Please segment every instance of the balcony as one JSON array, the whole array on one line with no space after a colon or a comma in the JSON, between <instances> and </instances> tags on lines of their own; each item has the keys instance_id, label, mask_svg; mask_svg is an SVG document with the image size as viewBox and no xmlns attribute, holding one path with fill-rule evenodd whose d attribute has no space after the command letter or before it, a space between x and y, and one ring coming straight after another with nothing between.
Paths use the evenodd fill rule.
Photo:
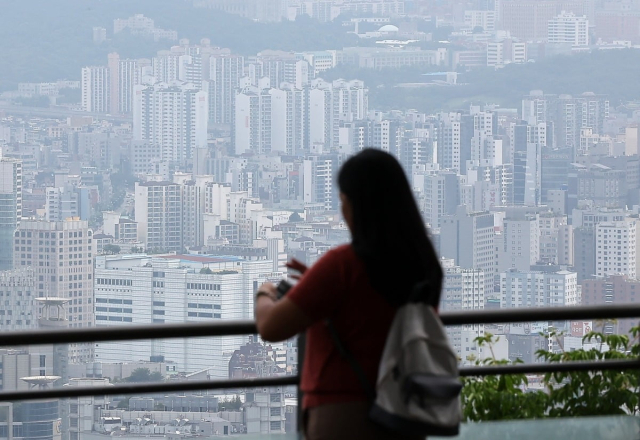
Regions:
<instances>
[{"instance_id":1,"label":"balcony","mask_svg":"<svg viewBox=\"0 0 640 440\"><path fill-rule=\"evenodd\" d=\"M620 415L471 422L463 423L459 439L487 440L516 438L520 440L590 439L640 439L640 416ZM166 339L175 338L232 336L257 334L253 321L214 322L159 325L19 332L0 335L0 346L88 343L142 339ZM57 399L112 395L136 395L211 390L294 386L298 384L298 375L263 378L150 383L119 383L109 386L84 387L80 386L0 392L0 407L17 401L38 403L45 399ZM615 318L632 318L640 316L640 305L490 310L443 312L441 317L445 325L454 326L499 323L514 323L587 319L592 320L605 320ZM640 370L640 359L621 359L569 362L490 365L460 367L461 377L490 377L511 375L578 372L598 372L609 371ZM240 437L248 440L257 439L300 439L302 434L295 432L286 434L247 434ZM282 421L282 416L270 416L263 421L267 423L273 420ZM515 415L522 408L513 408ZM0 426L0 438L3 431L6 427Z\"/></svg>"}]
</instances>

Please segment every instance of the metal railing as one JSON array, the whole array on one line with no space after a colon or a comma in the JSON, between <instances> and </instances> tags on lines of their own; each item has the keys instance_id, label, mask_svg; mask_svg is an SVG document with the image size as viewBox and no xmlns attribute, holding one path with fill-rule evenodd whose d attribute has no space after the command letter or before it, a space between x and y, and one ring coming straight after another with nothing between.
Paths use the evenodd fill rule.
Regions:
<instances>
[{"instance_id":1,"label":"metal railing","mask_svg":"<svg viewBox=\"0 0 640 440\"><path fill-rule=\"evenodd\" d=\"M12 346L79 343L144 339L160 339L258 334L254 321L227 321L229 322L172 324L119 327L99 327L84 329L40 330L0 334L0 346ZM39 390L0 392L0 401L31 400L51 398L63 398L98 395L142 394L241 388L288 386L299 384L299 375L277 377L246 379L228 379L222 380L119 384L101 387L67 387ZM580 319L640 318L640 304L618 305L520 309L509 309L442 312L440 316L445 325L464 325L544 321L560 321ZM575 362L465 367L460 369L460 376L478 376L504 374L543 373L565 371L587 371L640 369L640 359L628 360L593 361Z\"/></svg>"}]
</instances>

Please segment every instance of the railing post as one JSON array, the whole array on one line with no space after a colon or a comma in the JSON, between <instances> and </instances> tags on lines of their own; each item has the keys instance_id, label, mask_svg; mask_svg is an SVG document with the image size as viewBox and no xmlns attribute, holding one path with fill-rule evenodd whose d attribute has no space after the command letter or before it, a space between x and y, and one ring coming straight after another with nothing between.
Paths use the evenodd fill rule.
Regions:
<instances>
[{"instance_id":1,"label":"railing post","mask_svg":"<svg viewBox=\"0 0 640 440\"><path fill-rule=\"evenodd\" d=\"M304 413L302 406L304 394L301 388L301 381L306 343L306 333L300 333L297 337L297 348L298 346L297 355L298 356L297 363L297 374L300 379L297 386L297 428L298 436L300 439L304 438Z\"/></svg>"}]
</instances>

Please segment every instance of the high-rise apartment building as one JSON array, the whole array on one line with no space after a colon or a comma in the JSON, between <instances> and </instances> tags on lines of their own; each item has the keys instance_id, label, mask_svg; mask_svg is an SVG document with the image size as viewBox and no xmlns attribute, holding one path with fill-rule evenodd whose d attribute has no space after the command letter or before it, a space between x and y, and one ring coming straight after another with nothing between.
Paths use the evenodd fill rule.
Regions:
<instances>
[{"instance_id":1,"label":"high-rise apartment building","mask_svg":"<svg viewBox=\"0 0 640 440\"><path fill-rule=\"evenodd\" d=\"M0 270L7 270L13 268L13 239L14 231L18 226L22 217L22 190L23 186L22 177L22 162L18 160L6 158L2 158L0 152Z\"/></svg>"},{"instance_id":2,"label":"high-rise apartment building","mask_svg":"<svg viewBox=\"0 0 640 440\"><path fill-rule=\"evenodd\" d=\"M290 84L297 89L301 89L307 85L312 75L309 63L305 60L292 53L279 51L268 51L270 50L259 53L257 58L255 68L260 77L268 78L271 87L278 88L284 83Z\"/></svg>"},{"instance_id":3,"label":"high-rise apartment building","mask_svg":"<svg viewBox=\"0 0 640 440\"><path fill-rule=\"evenodd\" d=\"M300 151L304 144L306 111L303 91L295 88L288 84L283 84L281 88L264 88L248 87L235 97L234 141L236 154L241 154L247 152L259 153L280 152L284 154L294 154Z\"/></svg>"},{"instance_id":4,"label":"high-rise apartment building","mask_svg":"<svg viewBox=\"0 0 640 440\"><path fill-rule=\"evenodd\" d=\"M302 180L303 186L302 192L305 203L321 203L327 211L337 210L338 206L338 195L336 189L335 180L340 164L340 157L337 155L326 155L324 156L309 156L303 162L303 176Z\"/></svg>"},{"instance_id":5,"label":"high-rise apartment building","mask_svg":"<svg viewBox=\"0 0 640 440\"><path fill-rule=\"evenodd\" d=\"M306 147L311 149L320 146L326 150L339 146L339 133L340 123L361 120L365 119L368 113L368 91L363 82L358 80L350 81L338 80L331 83L317 79L311 82L310 88L307 92L307 103L308 107L306 119L308 123L308 133L305 137Z\"/></svg>"},{"instance_id":6,"label":"high-rise apartment building","mask_svg":"<svg viewBox=\"0 0 640 440\"><path fill-rule=\"evenodd\" d=\"M574 230L574 269L577 273L579 283L586 279L590 279L595 277L596 269L596 249L595 227L576 227Z\"/></svg>"},{"instance_id":7,"label":"high-rise apartment building","mask_svg":"<svg viewBox=\"0 0 640 440\"><path fill-rule=\"evenodd\" d=\"M541 198L542 160L542 149L545 145L546 141L546 127L544 123L534 125L522 124L515 124L510 127L510 134L513 158L513 205L536 206L540 205Z\"/></svg>"},{"instance_id":8,"label":"high-rise apartment building","mask_svg":"<svg viewBox=\"0 0 640 440\"><path fill-rule=\"evenodd\" d=\"M531 266L537 263L540 258L540 238L539 219L537 214L532 214L516 208L512 209L508 209L503 225L503 233L501 237L498 258L498 271L503 272L511 269L515 269L521 271L526 271L530 270Z\"/></svg>"},{"instance_id":9,"label":"high-rise apartment building","mask_svg":"<svg viewBox=\"0 0 640 440\"><path fill-rule=\"evenodd\" d=\"M462 152L461 139L461 115L458 113L444 113L439 115L440 123L438 141L438 152L437 156L438 162L443 169L448 169L457 173L460 173L462 169L461 156Z\"/></svg>"},{"instance_id":10,"label":"high-rise apartment building","mask_svg":"<svg viewBox=\"0 0 640 440\"><path fill-rule=\"evenodd\" d=\"M562 11L562 13L548 21L548 43L553 44L570 44L575 47L589 46L589 23L586 16L576 16L575 14Z\"/></svg>"},{"instance_id":11,"label":"high-rise apartment building","mask_svg":"<svg viewBox=\"0 0 640 440\"><path fill-rule=\"evenodd\" d=\"M573 232L571 226L567 224L567 217L563 215L559 215L548 213L539 215L539 229L540 233L539 240L539 261L548 264L552 264L573 265Z\"/></svg>"},{"instance_id":12,"label":"high-rise apartment building","mask_svg":"<svg viewBox=\"0 0 640 440\"><path fill-rule=\"evenodd\" d=\"M440 256L454 260L454 264L464 269L480 269L484 271L485 287L485 294L493 292L494 288L494 277L496 273L496 251L495 247L494 214L487 212L476 212L468 213L464 206L459 206L455 214L450 216L443 216L441 220L441 233Z\"/></svg>"},{"instance_id":13,"label":"high-rise apartment building","mask_svg":"<svg viewBox=\"0 0 640 440\"><path fill-rule=\"evenodd\" d=\"M137 60L125 59L123 60L118 60L117 69L117 89L111 93L117 99L117 107L112 106L112 109L117 108L120 114L130 114L133 109L134 86L141 84L141 74L139 65Z\"/></svg>"},{"instance_id":14,"label":"high-rise apartment building","mask_svg":"<svg viewBox=\"0 0 640 440\"><path fill-rule=\"evenodd\" d=\"M138 239L145 244L145 250L157 252L183 251L183 245L182 227L183 217L182 190L179 184L168 182L158 182L150 181L141 183L136 182L135 189L135 220L138 224Z\"/></svg>"},{"instance_id":15,"label":"high-rise apartment building","mask_svg":"<svg viewBox=\"0 0 640 440\"><path fill-rule=\"evenodd\" d=\"M269 92L269 89L261 89L254 87L244 89L241 93L238 93L235 97L235 101L233 139L233 143L235 147L235 154L238 155L250 152L257 153L267 153L271 151L271 136L272 132L271 127L271 104L272 96Z\"/></svg>"},{"instance_id":16,"label":"high-rise apartment building","mask_svg":"<svg viewBox=\"0 0 640 440\"><path fill-rule=\"evenodd\" d=\"M45 213L45 220L50 221L63 221L68 218L80 216L80 191L76 192L72 185L65 185L64 187L56 188L46 188Z\"/></svg>"},{"instance_id":17,"label":"high-rise apartment building","mask_svg":"<svg viewBox=\"0 0 640 440\"><path fill-rule=\"evenodd\" d=\"M607 222L599 223L595 229L595 275L599 277L605 277L611 275L625 275L630 278L636 279L638 275L638 220L629 219L621 222Z\"/></svg>"},{"instance_id":18,"label":"high-rise apartment building","mask_svg":"<svg viewBox=\"0 0 640 440\"><path fill-rule=\"evenodd\" d=\"M580 304L576 272L562 271L553 272L531 271L518 271L514 269L501 273L500 280L501 308L549 307L557 307Z\"/></svg>"},{"instance_id":19,"label":"high-rise apartment building","mask_svg":"<svg viewBox=\"0 0 640 440\"><path fill-rule=\"evenodd\" d=\"M475 310L484 309L485 299L485 286L484 271L476 269L463 269L458 266L453 266L451 260L442 259L445 275L440 305L440 309L449 311L458 310ZM473 355L477 358L479 354L476 344L472 341L477 337L484 335L484 325L466 325L464 326L447 327L447 334L452 345L458 356L465 362L467 356Z\"/></svg>"},{"instance_id":20,"label":"high-rise apartment building","mask_svg":"<svg viewBox=\"0 0 640 440\"><path fill-rule=\"evenodd\" d=\"M33 268L35 278L35 292L38 297L55 297L68 299L67 314L70 327L92 327L94 323L93 314L93 260L94 256L93 233L87 222L76 219L69 219L58 222L23 220L14 234L14 268L18 269ZM70 358L74 361L80 362L91 359L92 353L87 347L79 345L71 347Z\"/></svg>"},{"instance_id":21,"label":"high-rise apartment building","mask_svg":"<svg viewBox=\"0 0 640 440\"><path fill-rule=\"evenodd\" d=\"M640 281L623 275L611 275L603 278L591 279L582 281L582 305L600 306L613 305L621 305L638 303L640 296ZM613 321L607 320L602 323L604 333L613 334L620 334L629 336L629 332L633 327L637 326L637 320L633 319L623 319ZM600 331L600 328L594 328L593 331Z\"/></svg>"},{"instance_id":22,"label":"high-rise apartment building","mask_svg":"<svg viewBox=\"0 0 640 440\"><path fill-rule=\"evenodd\" d=\"M156 144L161 146L161 159L182 166L187 165L192 159L195 149L207 147L208 94L192 84L184 83L160 83L152 86L134 86L133 122L133 135L135 141L144 141L150 144Z\"/></svg>"},{"instance_id":23,"label":"high-rise apartment building","mask_svg":"<svg viewBox=\"0 0 640 440\"><path fill-rule=\"evenodd\" d=\"M233 120L233 110L235 95L237 90L240 86L240 79L245 75L244 66L244 57L239 55L223 54L210 56L209 64L209 122L212 124L231 124Z\"/></svg>"},{"instance_id":24,"label":"high-rise apartment building","mask_svg":"<svg viewBox=\"0 0 640 440\"><path fill-rule=\"evenodd\" d=\"M444 171L424 176L424 218L431 228L439 228L442 216L455 214L456 209L460 202L459 178L455 173L448 171Z\"/></svg>"},{"instance_id":25,"label":"high-rise apartment building","mask_svg":"<svg viewBox=\"0 0 640 440\"><path fill-rule=\"evenodd\" d=\"M90 66L82 68L81 75L81 103L84 111L98 113L109 113L112 111L111 104L111 77L109 67L103 66Z\"/></svg>"},{"instance_id":26,"label":"high-rise apartment building","mask_svg":"<svg viewBox=\"0 0 640 440\"><path fill-rule=\"evenodd\" d=\"M283 84L280 89L274 89L270 90L271 100L271 151L278 151L282 153L291 155L299 153L302 147L305 143L305 132L304 128L306 115L305 108L304 91L295 88L289 84Z\"/></svg>"}]
</instances>

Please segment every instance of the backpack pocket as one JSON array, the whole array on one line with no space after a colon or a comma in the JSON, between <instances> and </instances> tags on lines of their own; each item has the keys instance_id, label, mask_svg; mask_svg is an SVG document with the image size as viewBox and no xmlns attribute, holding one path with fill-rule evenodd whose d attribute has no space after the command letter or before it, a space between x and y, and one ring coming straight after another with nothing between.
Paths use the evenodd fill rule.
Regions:
<instances>
[{"instance_id":1,"label":"backpack pocket","mask_svg":"<svg viewBox=\"0 0 640 440\"><path fill-rule=\"evenodd\" d=\"M421 408L428 404L436 404L438 400L446 401L447 403L458 396L462 389L462 385L458 377L435 375L420 373L416 373L406 376L402 388L403 399L406 405L412 400L416 401Z\"/></svg>"}]
</instances>

